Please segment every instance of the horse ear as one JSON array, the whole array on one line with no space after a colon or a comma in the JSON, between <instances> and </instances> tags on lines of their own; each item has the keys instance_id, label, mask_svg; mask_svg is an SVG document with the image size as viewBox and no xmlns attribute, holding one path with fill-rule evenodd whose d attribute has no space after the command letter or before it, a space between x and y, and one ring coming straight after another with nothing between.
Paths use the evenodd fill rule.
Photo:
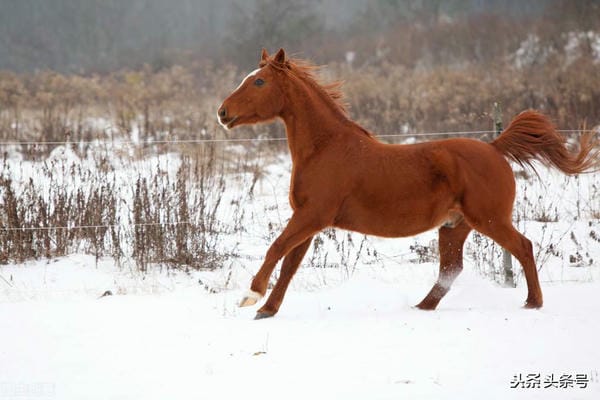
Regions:
<instances>
[{"instance_id":1,"label":"horse ear","mask_svg":"<svg viewBox=\"0 0 600 400\"><path fill-rule=\"evenodd\" d=\"M274 57L275 62L279 64L284 64L286 60L286 56L285 52L283 48L280 48L279 50Z\"/></svg>"},{"instance_id":2,"label":"horse ear","mask_svg":"<svg viewBox=\"0 0 600 400\"><path fill-rule=\"evenodd\" d=\"M261 57L261 61L265 61L267 60L269 56L267 50L264 48L262 48Z\"/></svg>"}]
</instances>

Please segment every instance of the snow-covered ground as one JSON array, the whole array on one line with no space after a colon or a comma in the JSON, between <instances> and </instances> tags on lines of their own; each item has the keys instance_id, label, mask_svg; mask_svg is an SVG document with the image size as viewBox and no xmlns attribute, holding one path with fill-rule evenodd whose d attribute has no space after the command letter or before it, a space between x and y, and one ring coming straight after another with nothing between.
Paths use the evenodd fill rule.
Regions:
<instances>
[{"instance_id":1,"label":"snow-covered ground","mask_svg":"<svg viewBox=\"0 0 600 400\"><path fill-rule=\"evenodd\" d=\"M113 268L107 259L97 264L90 256L74 256L54 262L4 267L0 308L0 398L114 399L289 398L397 399L402 398L437 399L443 398L494 399L595 399L599 394L600 279L589 282L544 283L545 308L534 311L520 308L526 294L522 285L515 289L500 288L468 268L436 312L424 312L412 308L428 290L435 276L435 264L410 264L385 268L360 268L351 278L340 283L307 289L308 274L326 274L322 271L302 271L277 317L254 322L254 308L237 308L242 289L210 293L197 280L222 279L207 272L189 276L179 273L156 272L142 280L135 274ZM515 375L539 374L542 389L511 388ZM573 388L542 388L551 373L557 382L562 375L572 374ZM575 379L577 374L586 374L587 387L582 389ZM115 295L99 297L108 289ZM338 272L328 271L335 281Z\"/></svg>"},{"instance_id":2,"label":"snow-covered ground","mask_svg":"<svg viewBox=\"0 0 600 400\"><path fill-rule=\"evenodd\" d=\"M112 260L77 254L62 258L0 267L0 399L229 399L233 398L432 399L600 399L600 221L592 215L599 210L599 175L568 179L542 170L541 180L519 181L519 197L515 213L516 225L533 240L546 303L542 310L521 309L527 290L517 264L517 288L503 288L490 280L489 264L499 262L499 251L472 234L467 244L465 270L436 311L426 312L412 308L428 291L438 275L435 254L416 252L415 247L435 249L435 231L408 239L348 238L342 231L325 234L319 248L313 247L293 282L277 317L254 322L255 308L236 307L271 240L289 216L286 195L290 167L286 157L265 168L252 197L246 198L244 230L223 236L223 246L232 247L238 256L216 271L185 272L155 268L142 275L132 262L116 266ZM227 187L248 184L248 179L240 178ZM177 159L166 164L177 167Z\"/></svg>"}]
</instances>

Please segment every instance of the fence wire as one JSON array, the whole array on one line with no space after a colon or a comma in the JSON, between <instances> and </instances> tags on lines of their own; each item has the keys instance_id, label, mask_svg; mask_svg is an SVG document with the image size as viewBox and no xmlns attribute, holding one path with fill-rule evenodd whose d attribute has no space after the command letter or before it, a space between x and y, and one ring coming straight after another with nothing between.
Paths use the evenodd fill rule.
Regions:
<instances>
[{"instance_id":1,"label":"fence wire","mask_svg":"<svg viewBox=\"0 0 600 400\"><path fill-rule=\"evenodd\" d=\"M188 221L178 221L176 222L164 222L142 223L111 224L87 225L59 226L29 227L0 227L0 231L12 232L19 231L23 232L28 231L39 231L62 230L92 229L100 229L107 228L105 229L124 228L158 226L164 226L189 225L194 224L194 222Z\"/></svg>"},{"instance_id":2,"label":"fence wire","mask_svg":"<svg viewBox=\"0 0 600 400\"><path fill-rule=\"evenodd\" d=\"M67 145L94 145L109 146L132 145L177 144L194 144L217 143L231 143L287 141L287 137L259 137L255 138L209 138L187 139L157 140L97 140L99 139L75 141L70 140L58 141L0 141L0 147L17 146ZM459 136L474 135L495 134L495 130L478 130L474 131L429 132L415 133L387 134L374 135L375 138L401 138L443 136ZM561 133L568 134L587 132L587 130L579 129L569 129L567 130L557 130Z\"/></svg>"},{"instance_id":3,"label":"fence wire","mask_svg":"<svg viewBox=\"0 0 600 400\"><path fill-rule=\"evenodd\" d=\"M108 145L116 146L123 145L182 144L232 143L257 142L264 142L287 141L287 137L263 138L211 138L162 140L150 141L146 142L142 141L127 140L103 141L96 140L80 141L0 141L0 147L25 145L24 146L59 145L79 145L83 144ZM190 225L195 222L187 221L173 222L134 223L116 224L61 226L29 227L6 227L0 226L0 232L31 231L70 230L87 229L112 229L119 228L124 229L128 228L158 226L171 226L188 224ZM479 130L473 131L431 132L375 135L376 138L422 137L441 136L457 136L474 135L495 134L495 130ZM587 132L586 130L580 129L570 129L568 130L558 130L558 132L568 134Z\"/></svg>"}]
</instances>

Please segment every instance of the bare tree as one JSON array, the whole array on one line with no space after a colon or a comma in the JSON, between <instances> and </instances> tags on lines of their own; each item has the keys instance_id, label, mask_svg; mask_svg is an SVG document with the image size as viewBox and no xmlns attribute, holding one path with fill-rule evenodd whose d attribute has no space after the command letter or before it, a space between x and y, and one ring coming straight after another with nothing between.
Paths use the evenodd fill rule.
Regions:
<instances>
[{"instance_id":1,"label":"bare tree","mask_svg":"<svg viewBox=\"0 0 600 400\"><path fill-rule=\"evenodd\" d=\"M257 0L256 5L248 9L237 4L231 23L231 31L226 40L227 47L231 49L231 54L237 63L246 65L256 61L258 49L262 47L273 49L280 47L286 47L297 51L303 41L310 37L322 33L324 29L324 21L315 11L315 6L318 0Z\"/></svg>"}]
</instances>

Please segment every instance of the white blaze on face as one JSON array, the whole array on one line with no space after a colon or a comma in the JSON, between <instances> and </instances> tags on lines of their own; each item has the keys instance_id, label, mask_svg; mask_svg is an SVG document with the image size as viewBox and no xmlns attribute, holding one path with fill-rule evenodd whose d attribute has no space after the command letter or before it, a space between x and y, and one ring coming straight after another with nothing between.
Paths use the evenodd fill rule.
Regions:
<instances>
[{"instance_id":1,"label":"white blaze on face","mask_svg":"<svg viewBox=\"0 0 600 400\"><path fill-rule=\"evenodd\" d=\"M256 75L260 70L260 68L258 68L249 73L236 88L234 91L234 92L241 88L246 81L248 79ZM229 130L230 129L226 125L222 123L220 118L217 114L217 120L219 124L227 130Z\"/></svg>"},{"instance_id":2,"label":"white blaze on face","mask_svg":"<svg viewBox=\"0 0 600 400\"><path fill-rule=\"evenodd\" d=\"M246 80L256 75L260 70L260 68L258 68L248 74L242 81L234 91L236 91L241 87L242 87Z\"/></svg>"},{"instance_id":3,"label":"white blaze on face","mask_svg":"<svg viewBox=\"0 0 600 400\"><path fill-rule=\"evenodd\" d=\"M228 131L229 129L225 123L224 125L221 121L221 119L218 114L218 110L217 113L217 120L220 125Z\"/></svg>"}]
</instances>

